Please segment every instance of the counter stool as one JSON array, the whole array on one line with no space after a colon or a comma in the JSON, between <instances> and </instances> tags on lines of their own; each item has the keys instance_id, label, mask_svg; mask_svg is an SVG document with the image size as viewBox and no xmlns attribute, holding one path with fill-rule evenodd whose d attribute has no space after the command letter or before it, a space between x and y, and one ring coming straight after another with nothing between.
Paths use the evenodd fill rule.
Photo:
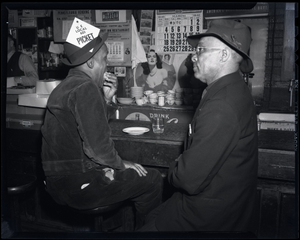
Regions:
<instances>
[{"instance_id":1,"label":"counter stool","mask_svg":"<svg viewBox=\"0 0 300 240\"><path fill-rule=\"evenodd\" d=\"M35 189L37 180L37 177L32 175L22 174L9 174L7 177L7 185L8 195L11 196L12 200L12 210L13 218L15 222L15 231L18 232L22 229L20 227L21 221L19 201L19 197Z\"/></svg>"},{"instance_id":2,"label":"counter stool","mask_svg":"<svg viewBox=\"0 0 300 240\"><path fill-rule=\"evenodd\" d=\"M94 215L94 231L98 232L102 232L105 231L103 225L103 215L106 213L111 212L120 208L123 204L123 202L119 202L117 203L116 203L109 205L98 207L92 209L84 210L80 210L71 208L72 211L76 213L87 215Z\"/></svg>"},{"instance_id":3,"label":"counter stool","mask_svg":"<svg viewBox=\"0 0 300 240\"><path fill-rule=\"evenodd\" d=\"M125 202L124 200L123 202L119 202L115 203L109 205L101 206L91 209L86 209L82 210L78 209L68 206L58 204L62 209L64 211L70 212L81 215L89 215L93 217L94 223L93 230L96 232L103 232L108 231L103 228L103 218L104 214L111 212L113 213L114 210L117 210L121 208ZM44 188L47 193L48 196L52 198L48 192L47 191L47 185L45 181L43 183L45 188Z\"/></svg>"}]
</instances>

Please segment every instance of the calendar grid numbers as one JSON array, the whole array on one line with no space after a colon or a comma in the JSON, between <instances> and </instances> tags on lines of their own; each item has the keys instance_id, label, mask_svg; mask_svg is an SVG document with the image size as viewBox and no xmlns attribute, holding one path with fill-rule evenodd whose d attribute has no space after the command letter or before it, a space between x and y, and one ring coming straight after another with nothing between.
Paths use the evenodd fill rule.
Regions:
<instances>
[{"instance_id":1,"label":"calendar grid numbers","mask_svg":"<svg viewBox=\"0 0 300 240\"><path fill-rule=\"evenodd\" d=\"M156 14L156 48L157 52L164 53L181 53L190 52L194 51L194 48L188 44L186 39L188 36L202 33L203 27L203 11L199 9L199 12L186 13L182 14L174 14L170 13L166 14Z\"/></svg>"}]
</instances>

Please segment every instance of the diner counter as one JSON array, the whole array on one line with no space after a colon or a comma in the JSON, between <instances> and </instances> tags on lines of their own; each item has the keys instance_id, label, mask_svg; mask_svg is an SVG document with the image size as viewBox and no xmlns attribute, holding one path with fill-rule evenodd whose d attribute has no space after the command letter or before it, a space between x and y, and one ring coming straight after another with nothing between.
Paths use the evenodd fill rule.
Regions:
<instances>
[{"instance_id":1,"label":"diner counter","mask_svg":"<svg viewBox=\"0 0 300 240\"><path fill-rule=\"evenodd\" d=\"M109 123L111 128L112 134L111 136L114 141L116 149L121 157L124 159L136 162L148 166L163 168L167 169L170 163L174 161L182 152L184 149L184 142L188 128L188 123L175 123L173 122L165 124L165 129L163 134L156 134L152 132L151 122L145 121L123 120L110 120ZM264 130L260 130L258 133L259 157L259 168L258 173L259 177L277 179L281 179L293 181L295 180L295 133L290 131ZM145 127L149 128L149 132L137 136L135 135L130 135L122 131L123 129L129 127Z\"/></svg>"},{"instance_id":2,"label":"diner counter","mask_svg":"<svg viewBox=\"0 0 300 240\"><path fill-rule=\"evenodd\" d=\"M125 138L129 141L157 142L164 143L182 145L187 133L188 127L188 123L175 123L173 122L165 124L165 129L164 133L160 134L154 134L151 126L151 122L146 121L124 120L117 120L113 119L109 121L112 132L112 138L115 140L122 140ZM258 133L258 142L259 148L264 149L269 149L287 151L295 151L295 133L291 131L267 130L260 130ZM142 135L136 136L129 135L121 130L127 127L146 127L150 129L149 132Z\"/></svg>"},{"instance_id":3,"label":"diner counter","mask_svg":"<svg viewBox=\"0 0 300 240\"><path fill-rule=\"evenodd\" d=\"M188 123L175 123L174 121L165 124L165 129L163 134L154 134L151 126L151 122L147 121L125 120L120 120L112 119L108 122L111 128L111 136L115 144L115 148L123 159L133 161L148 166L159 168L167 169L171 163L184 151L184 142L188 128ZM297 142L295 140L295 133L291 131L265 130L260 130L258 134L259 158L259 176L267 178L288 180L295 181L295 151ZM41 144L41 139L40 124L35 124L37 121L32 124L23 125L15 121L10 121L6 129L6 149L9 151L21 152L31 154L40 154ZM128 134L122 131L125 127L145 127L149 128L149 132L137 136Z\"/></svg>"}]
</instances>

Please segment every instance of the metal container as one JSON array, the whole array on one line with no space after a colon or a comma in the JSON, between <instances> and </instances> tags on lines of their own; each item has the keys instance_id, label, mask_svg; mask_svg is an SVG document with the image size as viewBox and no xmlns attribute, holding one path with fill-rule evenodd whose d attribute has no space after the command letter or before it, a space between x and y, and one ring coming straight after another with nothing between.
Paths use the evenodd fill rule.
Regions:
<instances>
[{"instance_id":1,"label":"metal container","mask_svg":"<svg viewBox=\"0 0 300 240\"><path fill-rule=\"evenodd\" d=\"M164 106L165 104L165 100L163 96L159 96L158 99L158 105L160 106Z\"/></svg>"}]
</instances>

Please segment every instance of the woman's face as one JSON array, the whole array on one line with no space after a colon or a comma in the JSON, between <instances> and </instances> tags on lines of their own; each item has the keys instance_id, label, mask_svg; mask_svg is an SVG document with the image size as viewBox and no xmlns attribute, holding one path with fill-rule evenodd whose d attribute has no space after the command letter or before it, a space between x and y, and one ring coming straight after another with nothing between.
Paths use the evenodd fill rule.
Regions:
<instances>
[{"instance_id":1,"label":"woman's face","mask_svg":"<svg viewBox=\"0 0 300 240\"><path fill-rule=\"evenodd\" d=\"M156 65L157 61L157 57L155 52L150 51L147 55L147 60L149 65Z\"/></svg>"}]
</instances>

